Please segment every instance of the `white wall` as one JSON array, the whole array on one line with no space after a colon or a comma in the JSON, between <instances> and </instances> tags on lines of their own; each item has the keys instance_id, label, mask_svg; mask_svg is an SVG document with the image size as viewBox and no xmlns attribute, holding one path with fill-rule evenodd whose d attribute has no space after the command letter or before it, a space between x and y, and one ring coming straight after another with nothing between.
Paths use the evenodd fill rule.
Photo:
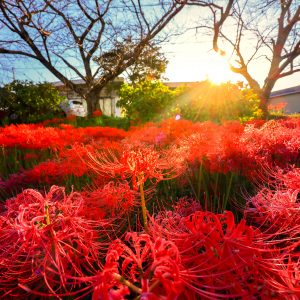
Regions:
<instances>
[{"instance_id":1,"label":"white wall","mask_svg":"<svg viewBox=\"0 0 300 300\"><path fill-rule=\"evenodd\" d=\"M293 94L275 97L270 99L270 104L274 105L284 102L288 103L284 109L284 112L289 114L296 113L300 113L300 93L297 93Z\"/></svg>"}]
</instances>

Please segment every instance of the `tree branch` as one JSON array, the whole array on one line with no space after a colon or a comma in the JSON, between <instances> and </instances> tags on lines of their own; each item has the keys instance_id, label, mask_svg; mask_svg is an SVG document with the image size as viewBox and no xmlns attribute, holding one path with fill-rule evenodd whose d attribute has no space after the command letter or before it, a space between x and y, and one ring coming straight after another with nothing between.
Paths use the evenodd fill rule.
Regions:
<instances>
[{"instance_id":1,"label":"tree branch","mask_svg":"<svg viewBox=\"0 0 300 300\"><path fill-rule=\"evenodd\" d=\"M16 55L20 55L32 58L38 60L37 56L36 56L32 54L28 53L18 50L13 50L2 48L0 48L0 53L5 54Z\"/></svg>"}]
</instances>

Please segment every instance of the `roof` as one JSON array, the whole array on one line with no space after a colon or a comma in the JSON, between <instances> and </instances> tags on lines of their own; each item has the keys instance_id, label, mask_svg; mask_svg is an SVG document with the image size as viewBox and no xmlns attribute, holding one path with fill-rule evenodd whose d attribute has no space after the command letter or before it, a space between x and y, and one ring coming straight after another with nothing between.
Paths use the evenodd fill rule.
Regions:
<instances>
[{"instance_id":1,"label":"roof","mask_svg":"<svg viewBox=\"0 0 300 300\"><path fill-rule=\"evenodd\" d=\"M288 95L300 93L300 85L297 86L288 88L272 92L270 96L270 98L274 98L276 97Z\"/></svg>"},{"instance_id":2,"label":"roof","mask_svg":"<svg viewBox=\"0 0 300 300\"><path fill-rule=\"evenodd\" d=\"M86 84L84 83L86 82L81 79L74 79L76 80L72 80L70 81L74 84ZM52 85L57 87L61 86L64 86L64 83L61 81L55 81L57 82L52 82ZM123 82L124 80L124 78L122 77L117 77L112 81L117 82L115 81Z\"/></svg>"},{"instance_id":3,"label":"roof","mask_svg":"<svg viewBox=\"0 0 300 300\"><path fill-rule=\"evenodd\" d=\"M199 84L201 82L196 81L198 82L163 82L163 84L171 88L175 88L184 86L191 87Z\"/></svg>"}]
</instances>

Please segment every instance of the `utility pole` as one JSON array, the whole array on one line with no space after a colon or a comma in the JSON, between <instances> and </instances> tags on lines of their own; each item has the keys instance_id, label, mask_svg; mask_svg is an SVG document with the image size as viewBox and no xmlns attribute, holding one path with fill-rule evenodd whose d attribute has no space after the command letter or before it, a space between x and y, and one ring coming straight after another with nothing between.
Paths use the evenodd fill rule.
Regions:
<instances>
[{"instance_id":1,"label":"utility pole","mask_svg":"<svg viewBox=\"0 0 300 300\"><path fill-rule=\"evenodd\" d=\"M15 73L15 69L16 68L12 67L13 81L17 80L16 79Z\"/></svg>"}]
</instances>

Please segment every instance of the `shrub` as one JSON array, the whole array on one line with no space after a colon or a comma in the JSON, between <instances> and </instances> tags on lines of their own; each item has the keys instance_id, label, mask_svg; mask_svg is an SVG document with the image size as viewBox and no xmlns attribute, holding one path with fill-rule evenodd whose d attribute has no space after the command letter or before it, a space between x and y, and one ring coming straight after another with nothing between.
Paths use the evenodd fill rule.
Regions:
<instances>
[{"instance_id":1,"label":"shrub","mask_svg":"<svg viewBox=\"0 0 300 300\"><path fill-rule=\"evenodd\" d=\"M159 120L169 115L170 108L174 101L180 90L171 90L161 82L157 81L147 81L147 80L139 83L134 86L132 85L125 84L121 87L120 92L120 99L117 104L120 107L125 110L127 118L129 119L132 124L136 124L143 123L151 121Z\"/></svg>"},{"instance_id":2,"label":"shrub","mask_svg":"<svg viewBox=\"0 0 300 300\"><path fill-rule=\"evenodd\" d=\"M63 114L59 106L60 102L65 98L60 95L56 88L49 83L39 83L35 84L29 81L14 81L3 86L0 90L0 109L6 112L6 122L11 123L33 123L43 121L54 117Z\"/></svg>"},{"instance_id":3,"label":"shrub","mask_svg":"<svg viewBox=\"0 0 300 300\"><path fill-rule=\"evenodd\" d=\"M173 109L184 118L194 121L209 121L220 122L224 120L238 120L242 122L262 118L262 113L259 107L259 98L251 90L244 88L237 84L233 84L229 82L218 85L216 85L208 81L206 81L198 84L198 85L191 88L186 88L180 97L177 99L176 104Z\"/></svg>"}]
</instances>

